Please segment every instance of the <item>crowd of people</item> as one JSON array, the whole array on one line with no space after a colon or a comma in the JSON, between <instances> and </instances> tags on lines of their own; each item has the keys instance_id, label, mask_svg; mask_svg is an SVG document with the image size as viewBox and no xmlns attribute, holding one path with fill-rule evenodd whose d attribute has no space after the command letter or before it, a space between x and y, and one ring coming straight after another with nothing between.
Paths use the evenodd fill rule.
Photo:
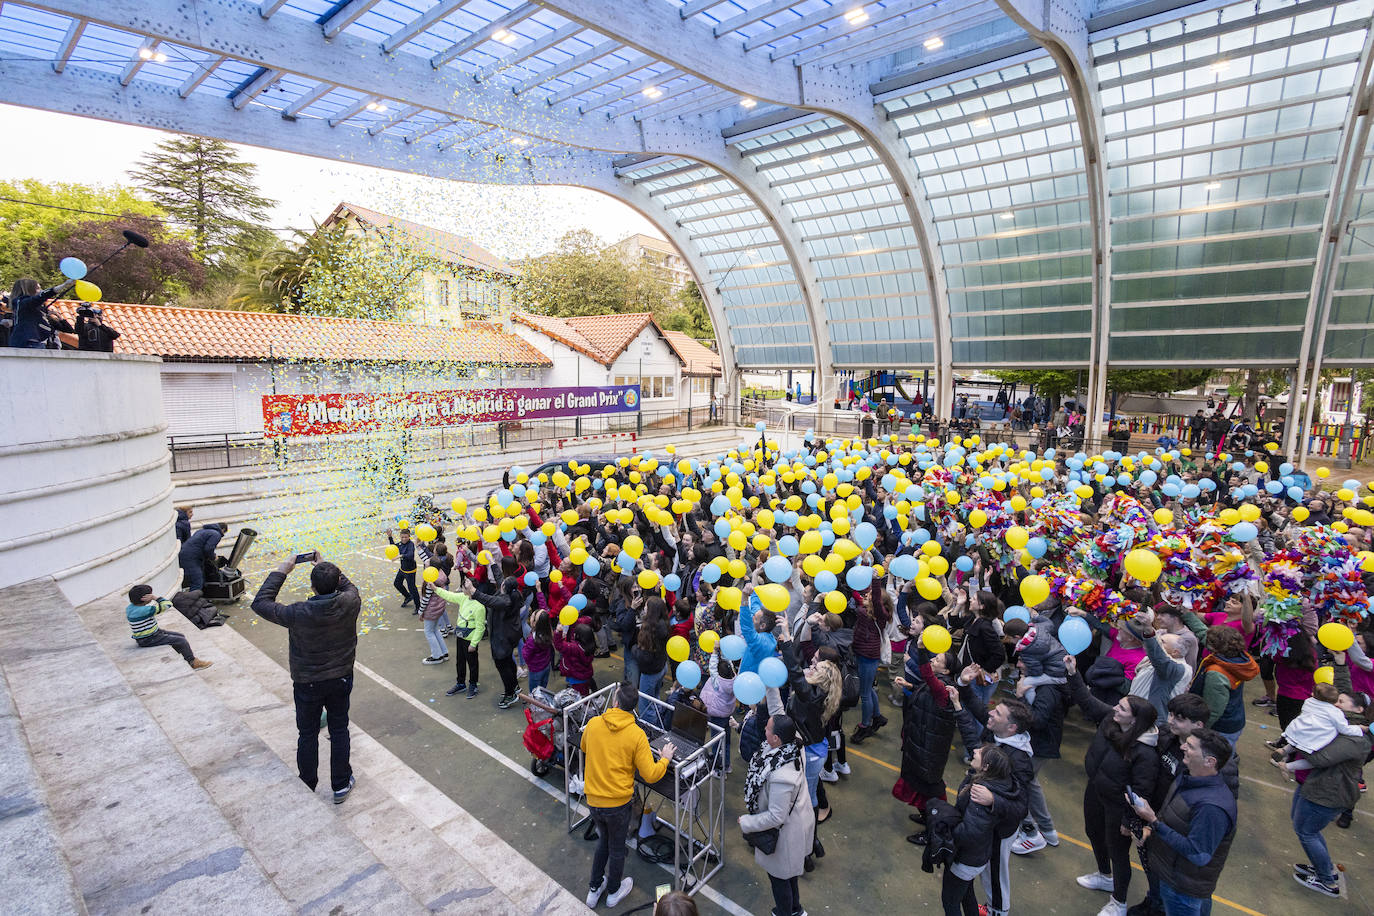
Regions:
<instances>
[{"instance_id":1,"label":"crowd of people","mask_svg":"<svg viewBox=\"0 0 1374 916\"><path fill-rule=\"evenodd\" d=\"M1349 826L1371 749L1368 591L1374 584L1374 500L1353 480L1331 492L1264 450L1235 455L1160 447L1135 454L1030 453L969 438L938 442L915 432L865 440L818 440L785 452L766 442L710 460L629 456L596 472L572 459L566 470L532 479L518 467L483 506L455 498L450 512L425 504L391 540L398 593L425 621L429 665L447 663L449 633L456 639L453 695L478 693L478 643L487 636L503 709L515 705L522 677L531 688L548 685L555 668L566 686L584 695L598 687L597 661L620 647L636 722L660 726L648 696L692 701L735 740L746 768L741 826L747 838L774 831L771 842L751 845L773 888L776 914L802 914L797 880L824 857L823 824L834 814L827 789L849 772L845 747L871 740L887 727L877 672L894 674L888 700L901 709L901 768L891 794L909 807L926 870L941 868L944 912L975 914L980 881L987 913L1009 912L1013 859L1060 844L1038 773L1060 755L1065 718L1076 705L1096 731L1086 757L1081 823L1097 865L1078 885L1108 895L1101 914L1127 914L1133 849L1145 870L1149 891L1130 913L1205 913L1238 827L1237 742L1250 715L1276 716L1284 738L1273 750L1275 768L1296 782L1291 823L1304 856L1292 877L1314 893L1337 897L1341 879L1322 838L1328 825ZM615 869L594 875L589 900L619 889ZM947 783L951 753L960 754L966 772ZM730 770L730 744L715 764Z\"/></svg>"},{"instance_id":2,"label":"crowd of people","mask_svg":"<svg viewBox=\"0 0 1374 916\"><path fill-rule=\"evenodd\" d=\"M96 304L84 302L76 308L74 324L51 310L50 303L70 290L75 282L70 280L44 290L34 278L19 278L13 285L8 295L0 295L0 345L24 349L74 349L93 352L112 352L114 343L121 335L118 331L104 322L104 311ZM60 332L75 336L75 345L58 337Z\"/></svg>"}]
</instances>

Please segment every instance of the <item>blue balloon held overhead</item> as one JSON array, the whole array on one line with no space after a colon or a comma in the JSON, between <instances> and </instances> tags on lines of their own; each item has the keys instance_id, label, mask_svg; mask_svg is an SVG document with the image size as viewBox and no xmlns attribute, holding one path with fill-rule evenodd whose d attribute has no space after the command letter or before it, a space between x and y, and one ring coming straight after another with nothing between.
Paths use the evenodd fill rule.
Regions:
<instances>
[{"instance_id":1,"label":"blue balloon held overhead","mask_svg":"<svg viewBox=\"0 0 1374 916\"><path fill-rule=\"evenodd\" d=\"M724 519L717 519L713 526L714 532L718 538L723 540L728 537L731 532L731 527L729 522Z\"/></svg>"},{"instance_id":2,"label":"blue balloon held overhead","mask_svg":"<svg viewBox=\"0 0 1374 916\"><path fill-rule=\"evenodd\" d=\"M1013 605L1006 608L1004 612L1004 620L1007 621L1018 619L1028 623L1030 622L1030 613L1025 607L1018 605Z\"/></svg>"},{"instance_id":3,"label":"blue balloon held overhead","mask_svg":"<svg viewBox=\"0 0 1374 916\"><path fill-rule=\"evenodd\" d=\"M929 531L924 528L917 528L914 533L914 539L917 544L923 544L930 539L931 536Z\"/></svg>"},{"instance_id":4,"label":"blue balloon held overhead","mask_svg":"<svg viewBox=\"0 0 1374 916\"><path fill-rule=\"evenodd\" d=\"M720 639L719 650L724 658L731 661L737 661L742 659L747 647L745 640L737 634L730 634Z\"/></svg>"},{"instance_id":5,"label":"blue balloon held overhead","mask_svg":"<svg viewBox=\"0 0 1374 916\"><path fill-rule=\"evenodd\" d=\"M1032 558L1039 559L1046 554L1048 547L1047 541L1041 537L1033 537L1028 540L1025 548L1027 552Z\"/></svg>"},{"instance_id":6,"label":"blue balloon held overhead","mask_svg":"<svg viewBox=\"0 0 1374 916\"><path fill-rule=\"evenodd\" d=\"M868 587L872 583L873 577L873 568L870 566L853 566L846 574L846 584L851 588L857 590L861 590Z\"/></svg>"},{"instance_id":7,"label":"blue balloon held overhead","mask_svg":"<svg viewBox=\"0 0 1374 916\"><path fill-rule=\"evenodd\" d=\"M1200 495L1200 490L1198 486L1194 484L1188 484L1181 489L1180 496L1185 499L1195 499Z\"/></svg>"},{"instance_id":8,"label":"blue balloon held overhead","mask_svg":"<svg viewBox=\"0 0 1374 916\"><path fill-rule=\"evenodd\" d=\"M1295 466L1287 462L1285 462L1279 465L1279 472L1281 476L1287 476L1292 474Z\"/></svg>"},{"instance_id":9,"label":"blue balloon held overhead","mask_svg":"<svg viewBox=\"0 0 1374 916\"><path fill-rule=\"evenodd\" d=\"M1301 501L1304 496L1304 492L1302 488L1296 485L1289 487L1287 493L1288 497L1296 502Z\"/></svg>"},{"instance_id":10,"label":"blue balloon held overhead","mask_svg":"<svg viewBox=\"0 0 1374 916\"><path fill-rule=\"evenodd\" d=\"M862 522L854 528L852 535L852 540L861 548L866 550L872 547L876 542L878 532L874 525L868 522Z\"/></svg>"},{"instance_id":11,"label":"blue balloon held overhead","mask_svg":"<svg viewBox=\"0 0 1374 916\"><path fill-rule=\"evenodd\" d=\"M1092 644L1092 632L1090 626L1080 617L1068 616L1060 626L1058 632L1058 638L1067 653L1075 656L1083 652Z\"/></svg>"},{"instance_id":12,"label":"blue balloon held overhead","mask_svg":"<svg viewBox=\"0 0 1374 916\"><path fill-rule=\"evenodd\" d=\"M626 552L623 551L617 555L615 566L623 573L629 573L633 571L637 561Z\"/></svg>"},{"instance_id":13,"label":"blue balloon held overhead","mask_svg":"<svg viewBox=\"0 0 1374 916\"><path fill-rule=\"evenodd\" d=\"M907 580L915 579L919 570L919 562L915 556L908 554L903 554L893 559L889 568L893 576Z\"/></svg>"},{"instance_id":14,"label":"blue balloon held overhead","mask_svg":"<svg viewBox=\"0 0 1374 916\"><path fill-rule=\"evenodd\" d=\"M538 578L537 574L531 571L526 573L523 579L524 585L531 587L535 586L538 582Z\"/></svg>"},{"instance_id":15,"label":"blue balloon held overhead","mask_svg":"<svg viewBox=\"0 0 1374 916\"><path fill-rule=\"evenodd\" d=\"M838 586L838 580L835 574L827 570L822 570L817 573L814 581L817 592L822 593L827 593L835 590Z\"/></svg>"},{"instance_id":16,"label":"blue balloon held overhead","mask_svg":"<svg viewBox=\"0 0 1374 916\"><path fill-rule=\"evenodd\" d=\"M701 568L701 580L709 584L714 584L720 580L722 574L720 568L713 564L707 564Z\"/></svg>"},{"instance_id":17,"label":"blue balloon held overhead","mask_svg":"<svg viewBox=\"0 0 1374 916\"><path fill-rule=\"evenodd\" d=\"M681 577L676 574L669 574L663 578L663 584L664 588L671 592L677 593L682 585Z\"/></svg>"},{"instance_id":18,"label":"blue balloon held overhead","mask_svg":"<svg viewBox=\"0 0 1374 916\"><path fill-rule=\"evenodd\" d=\"M755 424L755 430L759 432L763 432L765 430L766 426L763 421L760 421Z\"/></svg>"},{"instance_id":19,"label":"blue balloon held overhead","mask_svg":"<svg viewBox=\"0 0 1374 916\"><path fill-rule=\"evenodd\" d=\"M1270 480L1265 483L1265 489L1269 494L1276 495L1283 490L1283 485L1280 481Z\"/></svg>"},{"instance_id":20,"label":"blue balloon held overhead","mask_svg":"<svg viewBox=\"0 0 1374 916\"><path fill-rule=\"evenodd\" d=\"M503 508L509 507L515 497L511 490L503 488L496 492L497 503Z\"/></svg>"},{"instance_id":21,"label":"blue balloon held overhead","mask_svg":"<svg viewBox=\"0 0 1374 916\"><path fill-rule=\"evenodd\" d=\"M1242 543L1247 543L1254 540L1258 535L1258 529L1253 523L1242 521L1234 525L1230 530L1230 534L1233 539Z\"/></svg>"},{"instance_id":22,"label":"blue balloon held overhead","mask_svg":"<svg viewBox=\"0 0 1374 916\"><path fill-rule=\"evenodd\" d=\"M966 555L958 558L955 562L955 568L961 572L968 573L972 571L974 564L971 558Z\"/></svg>"},{"instance_id":23,"label":"blue balloon held overhead","mask_svg":"<svg viewBox=\"0 0 1374 916\"><path fill-rule=\"evenodd\" d=\"M799 551L799 542L793 535L785 535L778 540L777 547L778 553L783 557L791 557L796 555ZM786 524L785 518L783 523Z\"/></svg>"},{"instance_id":24,"label":"blue balloon held overhead","mask_svg":"<svg viewBox=\"0 0 1374 916\"><path fill-rule=\"evenodd\" d=\"M788 582L791 578L793 572L791 563L784 556L771 556L764 564L764 573L770 582L780 584Z\"/></svg>"},{"instance_id":25,"label":"blue balloon held overhead","mask_svg":"<svg viewBox=\"0 0 1374 916\"><path fill-rule=\"evenodd\" d=\"M733 688L736 699L743 705L752 706L760 702L766 693L766 687L759 675L753 672L743 672L736 677L733 684Z\"/></svg>"},{"instance_id":26,"label":"blue balloon held overhead","mask_svg":"<svg viewBox=\"0 0 1374 916\"><path fill-rule=\"evenodd\" d=\"M74 257L65 257L59 263L59 269L63 276L71 280L79 280L84 278L87 274L87 265L81 260Z\"/></svg>"},{"instance_id":27,"label":"blue balloon held overhead","mask_svg":"<svg viewBox=\"0 0 1374 916\"><path fill-rule=\"evenodd\" d=\"M589 557L583 565L583 570L586 575L590 577L597 576L601 570L601 566L600 561L593 557Z\"/></svg>"},{"instance_id":28,"label":"blue balloon held overhead","mask_svg":"<svg viewBox=\"0 0 1374 916\"><path fill-rule=\"evenodd\" d=\"M568 602L569 606L579 611L583 610L587 607L588 600L585 595L579 593L573 595Z\"/></svg>"},{"instance_id":29,"label":"blue balloon held overhead","mask_svg":"<svg viewBox=\"0 0 1374 916\"><path fill-rule=\"evenodd\" d=\"M765 659L759 664L758 675L766 688L780 688L787 680L787 668L780 658L770 657Z\"/></svg>"},{"instance_id":30,"label":"blue balloon held overhead","mask_svg":"<svg viewBox=\"0 0 1374 916\"><path fill-rule=\"evenodd\" d=\"M1171 498L1178 497L1181 491L1181 488L1177 483L1169 482L1164 484L1161 489L1164 495Z\"/></svg>"},{"instance_id":31,"label":"blue balloon held overhead","mask_svg":"<svg viewBox=\"0 0 1374 916\"><path fill-rule=\"evenodd\" d=\"M700 667L695 661L685 660L678 665L675 672L675 678L680 685L690 690L695 688L701 683L702 673Z\"/></svg>"},{"instance_id":32,"label":"blue balloon held overhead","mask_svg":"<svg viewBox=\"0 0 1374 916\"><path fill-rule=\"evenodd\" d=\"M731 507L729 499L723 494L718 494L712 501L710 507L712 513L717 516L721 516L727 513Z\"/></svg>"}]
</instances>

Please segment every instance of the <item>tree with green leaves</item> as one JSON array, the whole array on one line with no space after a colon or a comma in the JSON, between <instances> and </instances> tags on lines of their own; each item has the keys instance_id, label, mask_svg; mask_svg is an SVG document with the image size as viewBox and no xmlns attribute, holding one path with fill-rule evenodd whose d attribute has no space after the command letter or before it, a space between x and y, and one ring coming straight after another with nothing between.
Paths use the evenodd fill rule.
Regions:
<instances>
[{"instance_id":1,"label":"tree with green leaves","mask_svg":"<svg viewBox=\"0 0 1374 916\"><path fill-rule=\"evenodd\" d=\"M18 277L32 276L45 286L58 280L52 255L65 256L56 246L70 235L70 227L105 220L127 220L139 217L159 217L164 215L157 205L140 197L131 189L117 186L103 187L64 183L48 183L32 179L0 182L0 229L0 277L6 287Z\"/></svg>"},{"instance_id":2,"label":"tree with green leaves","mask_svg":"<svg viewBox=\"0 0 1374 916\"><path fill-rule=\"evenodd\" d=\"M190 231L194 255L211 268L224 268L236 251L264 249L272 242L271 233L263 226L275 202L259 194L256 185L257 166L243 159L235 149L222 141L182 135L163 140L141 158L129 175L157 205Z\"/></svg>"},{"instance_id":3,"label":"tree with green leaves","mask_svg":"<svg viewBox=\"0 0 1374 916\"><path fill-rule=\"evenodd\" d=\"M700 340L715 340L715 331L703 298L695 281L689 281L684 288L678 291L675 297L675 305L663 313L655 316L659 324L666 330L680 331Z\"/></svg>"},{"instance_id":4,"label":"tree with green leaves","mask_svg":"<svg viewBox=\"0 0 1374 916\"><path fill-rule=\"evenodd\" d=\"M563 236L554 252L527 259L515 284L515 301L520 308L533 312L558 317L570 317L648 311L658 316L671 310L673 305L667 284L647 263L626 261L616 250L609 250L588 230L575 230Z\"/></svg>"},{"instance_id":5,"label":"tree with green leaves","mask_svg":"<svg viewBox=\"0 0 1374 916\"><path fill-rule=\"evenodd\" d=\"M1212 374L1212 370L1202 369L1196 370L1159 369L1155 370L1109 370L1107 376L1107 391L1119 395L1135 393L1152 394L1168 394L1203 385ZM994 373L1003 383L1033 386L1038 395L1054 400L1075 393L1081 381L1085 387L1087 382L1087 370L1014 370Z\"/></svg>"}]
</instances>

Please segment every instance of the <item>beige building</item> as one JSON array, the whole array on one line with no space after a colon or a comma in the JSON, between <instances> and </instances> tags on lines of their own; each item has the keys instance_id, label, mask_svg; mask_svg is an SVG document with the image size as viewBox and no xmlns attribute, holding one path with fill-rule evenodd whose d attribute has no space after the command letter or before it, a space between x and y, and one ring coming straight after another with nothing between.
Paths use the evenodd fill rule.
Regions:
<instances>
[{"instance_id":1,"label":"beige building","mask_svg":"<svg viewBox=\"0 0 1374 916\"><path fill-rule=\"evenodd\" d=\"M643 234L634 234L609 247L619 252L628 262L643 261L651 265L655 270L669 285L673 293L685 287L692 277L685 260L669 242Z\"/></svg>"},{"instance_id":2,"label":"beige building","mask_svg":"<svg viewBox=\"0 0 1374 916\"><path fill-rule=\"evenodd\" d=\"M517 272L510 264L465 237L345 202L339 204L321 224L320 229L342 226L349 231L381 233L398 240L423 257L434 260L435 266L424 270L420 278L419 302L408 317L416 323L438 327L462 327L469 318L487 320L509 314L513 307L513 287Z\"/></svg>"}]
</instances>

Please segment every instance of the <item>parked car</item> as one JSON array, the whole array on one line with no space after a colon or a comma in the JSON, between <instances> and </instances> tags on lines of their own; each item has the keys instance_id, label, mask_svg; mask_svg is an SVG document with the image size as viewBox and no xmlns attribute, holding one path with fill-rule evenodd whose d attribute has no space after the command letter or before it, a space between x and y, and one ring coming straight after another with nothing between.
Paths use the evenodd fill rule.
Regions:
<instances>
[{"instance_id":1,"label":"parked car","mask_svg":"<svg viewBox=\"0 0 1374 916\"><path fill-rule=\"evenodd\" d=\"M590 465L590 475L599 475L604 467L616 465L619 456L611 455L570 455L558 459L545 462L533 469L527 470L530 480L536 480L542 474L551 475L558 471L568 471L569 462L574 460L580 465ZM491 488L486 495L488 500L498 490L515 482L509 479L508 471L503 477L503 482L501 486Z\"/></svg>"}]
</instances>

